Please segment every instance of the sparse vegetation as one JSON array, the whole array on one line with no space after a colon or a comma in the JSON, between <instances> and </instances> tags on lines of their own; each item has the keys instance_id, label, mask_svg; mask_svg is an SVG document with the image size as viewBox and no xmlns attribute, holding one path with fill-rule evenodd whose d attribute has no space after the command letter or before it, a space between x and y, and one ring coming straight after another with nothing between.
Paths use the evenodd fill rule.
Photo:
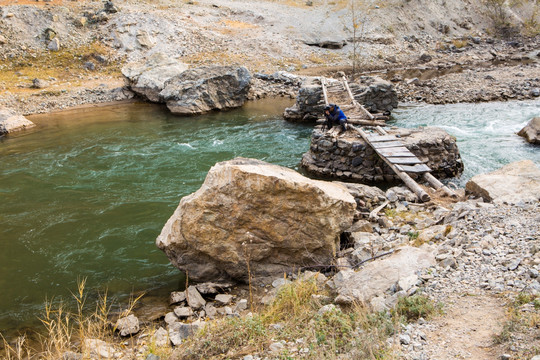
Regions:
<instances>
[{"instance_id":1,"label":"sparse vegetation","mask_svg":"<svg viewBox=\"0 0 540 360\"><path fill-rule=\"evenodd\" d=\"M390 352L385 343L386 338L396 330L397 322L390 315L372 313L359 304L346 309L332 308L323 312L319 312L324 300L325 291L318 288L313 278L296 281L282 287L271 305L260 310L257 315L218 320L208 325L195 336L179 347L172 358L179 359L193 359L204 358L208 359L235 358L267 350L272 343L296 341L295 346L301 350L302 357L308 359L334 359L344 354L363 359L378 359ZM289 354L286 345L280 353L274 353L275 357L285 359L289 356L295 357L299 354Z\"/></svg>"},{"instance_id":2,"label":"sparse vegetation","mask_svg":"<svg viewBox=\"0 0 540 360\"><path fill-rule=\"evenodd\" d=\"M506 319L499 334L496 334L493 339L495 343L504 346L511 346L517 339L524 338L532 338L536 341L525 349L516 354L516 358L521 359L527 359L540 354L540 343L537 342L539 336L534 334L540 326L540 300L538 295L524 292L520 292L508 305Z\"/></svg>"},{"instance_id":3,"label":"sparse vegetation","mask_svg":"<svg viewBox=\"0 0 540 360\"><path fill-rule=\"evenodd\" d=\"M393 312L397 316L407 322L415 321L422 317L423 318L430 318L430 317L441 313L442 309L442 304L434 304L433 301L426 296L421 294L417 294L412 296L400 298Z\"/></svg>"},{"instance_id":4,"label":"sparse vegetation","mask_svg":"<svg viewBox=\"0 0 540 360\"><path fill-rule=\"evenodd\" d=\"M119 69L121 65L118 61L112 60L110 49L97 42L92 43L75 48L63 48L57 52L43 51L36 53L29 53L24 57L0 61L0 82L5 87L10 88L21 87L21 80L28 87L32 79L37 78L48 80L53 78L59 81L80 81L80 76L89 74L89 70L84 68L84 64L89 61L93 62L96 68L95 71L102 75L121 76Z\"/></svg>"}]
</instances>

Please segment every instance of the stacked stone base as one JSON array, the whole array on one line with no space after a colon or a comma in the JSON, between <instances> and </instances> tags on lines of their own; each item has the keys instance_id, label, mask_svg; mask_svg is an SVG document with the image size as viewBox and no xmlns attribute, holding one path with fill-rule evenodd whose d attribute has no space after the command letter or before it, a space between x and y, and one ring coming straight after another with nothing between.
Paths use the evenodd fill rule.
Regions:
<instances>
[{"instance_id":1,"label":"stacked stone base","mask_svg":"<svg viewBox=\"0 0 540 360\"><path fill-rule=\"evenodd\" d=\"M320 127L315 127L312 136L310 150L302 156L301 166L310 175L323 178L345 180L371 184L375 183L399 181L399 179L392 170L356 132L350 130L336 138L322 132ZM458 177L463 171L463 165L455 139L443 130L436 128L425 128L421 129L392 129L389 133L396 134L409 150L430 167L434 176L440 179ZM415 179L419 178L419 174L408 174Z\"/></svg>"}]
</instances>

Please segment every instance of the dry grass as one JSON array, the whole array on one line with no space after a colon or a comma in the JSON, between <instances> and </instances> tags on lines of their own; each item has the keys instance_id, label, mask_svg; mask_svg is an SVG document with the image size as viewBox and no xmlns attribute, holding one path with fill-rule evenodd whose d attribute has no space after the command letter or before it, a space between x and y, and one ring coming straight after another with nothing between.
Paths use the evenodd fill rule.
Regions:
<instances>
[{"instance_id":1,"label":"dry grass","mask_svg":"<svg viewBox=\"0 0 540 360\"><path fill-rule=\"evenodd\" d=\"M176 350L171 359L219 359L238 358L250 354L267 354L270 344L280 342L287 345L271 355L276 358L283 359L301 358L308 359L326 359L353 358L372 359L391 358L392 350L386 347L385 339L396 330L397 322L387 314L375 314L358 304L343 310L338 308L319 314L326 292L318 287L313 278L299 280L282 287L271 305L261 310L255 315L236 318L228 318L212 322Z\"/></svg>"},{"instance_id":2,"label":"dry grass","mask_svg":"<svg viewBox=\"0 0 540 360\"><path fill-rule=\"evenodd\" d=\"M89 75L103 74L121 77L120 69L121 65L119 62L111 60L112 51L98 42L94 42L89 44L80 46L76 48L64 48L57 52L43 51L36 53L29 52L25 57L11 59L0 61L0 85L5 88L15 88L28 87L31 83L32 79L37 78L45 80L56 79L61 82L77 82ZM84 68L84 62L91 61L96 65L96 71L89 71ZM103 64L96 60L99 56L108 60L107 63Z\"/></svg>"},{"instance_id":3,"label":"dry grass","mask_svg":"<svg viewBox=\"0 0 540 360\"><path fill-rule=\"evenodd\" d=\"M540 355L540 337L538 331L540 327L540 297L537 295L521 292L508 305L506 312L506 320L503 325L501 332L494 337L494 342L507 350L514 346L513 354L516 359L529 359L536 355ZM515 347L516 343L520 345Z\"/></svg>"},{"instance_id":4,"label":"dry grass","mask_svg":"<svg viewBox=\"0 0 540 360\"><path fill-rule=\"evenodd\" d=\"M20 360L34 358L45 360L55 360L62 359L64 354L68 351L80 353L84 359L92 358L92 348L85 347L85 340L92 339L98 339L114 345L119 349L123 346L119 343L126 341L116 336L115 329L111 326L110 315L111 305L106 292L100 295L92 310L88 305L85 291L86 279L79 280L77 291L71 294L75 303L72 311L64 302L56 303L52 300L46 302L44 312L40 320L44 327L44 332L38 333L38 345L34 347L29 346L24 336L17 339L12 346L1 334L4 350L0 357L10 360ZM120 314L120 317L128 315L142 295L130 299L126 310Z\"/></svg>"}]
</instances>

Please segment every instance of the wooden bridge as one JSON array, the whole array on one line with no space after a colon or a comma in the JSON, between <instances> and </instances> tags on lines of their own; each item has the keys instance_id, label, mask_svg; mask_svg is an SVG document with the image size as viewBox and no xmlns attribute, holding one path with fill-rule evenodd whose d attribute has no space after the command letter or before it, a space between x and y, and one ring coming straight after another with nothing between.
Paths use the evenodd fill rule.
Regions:
<instances>
[{"instance_id":1,"label":"wooden bridge","mask_svg":"<svg viewBox=\"0 0 540 360\"><path fill-rule=\"evenodd\" d=\"M381 127L385 125L386 118L381 114L372 114L359 103L355 99L348 84L347 79L343 76L340 83L335 81L331 86L324 77L321 77L321 84L325 105L329 104L329 98L331 99L331 103L340 104L340 108L346 112L348 123L348 127L359 134L368 145L371 146L378 155L423 202L429 201L430 197L423 188L418 185L407 173L414 173L419 174L432 186L436 189L441 189L448 195L452 197L458 197L455 193L443 184L430 173L432 170L422 161L406 148L404 143L394 135L389 134ZM369 127L371 132L366 129L359 128L353 125L359 125Z\"/></svg>"}]
</instances>

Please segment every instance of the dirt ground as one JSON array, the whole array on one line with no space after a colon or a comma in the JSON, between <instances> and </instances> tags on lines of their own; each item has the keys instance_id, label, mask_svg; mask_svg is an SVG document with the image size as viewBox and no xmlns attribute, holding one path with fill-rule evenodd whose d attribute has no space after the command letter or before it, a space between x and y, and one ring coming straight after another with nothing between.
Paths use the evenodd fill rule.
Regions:
<instances>
[{"instance_id":1,"label":"dirt ground","mask_svg":"<svg viewBox=\"0 0 540 360\"><path fill-rule=\"evenodd\" d=\"M497 358L500 354L494 343L495 336L501 332L505 316L504 302L500 299L492 296L479 296L463 294L448 299L445 304L444 315L435 320L431 321L432 331L426 331L427 343L427 352L439 360L464 359L489 360Z\"/></svg>"}]
</instances>

